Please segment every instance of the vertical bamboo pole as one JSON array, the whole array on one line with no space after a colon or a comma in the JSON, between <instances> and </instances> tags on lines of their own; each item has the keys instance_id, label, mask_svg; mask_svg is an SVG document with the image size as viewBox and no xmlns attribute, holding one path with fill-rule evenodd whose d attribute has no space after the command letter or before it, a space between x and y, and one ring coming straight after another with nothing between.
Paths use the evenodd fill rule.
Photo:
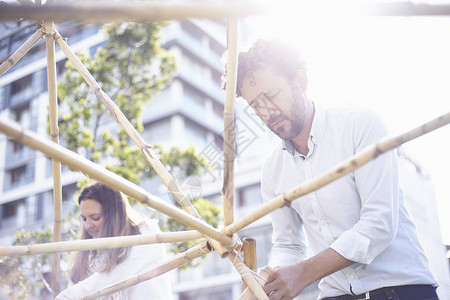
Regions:
<instances>
[{"instance_id":1,"label":"vertical bamboo pole","mask_svg":"<svg viewBox=\"0 0 450 300\"><path fill-rule=\"evenodd\" d=\"M256 244L256 240L252 238L247 237L242 240L243 244L243 256L244 264L251 270L256 272L257 270L257 265ZM244 281L243 284L243 289L244 291L247 286L245 282Z\"/></svg>"},{"instance_id":2,"label":"vertical bamboo pole","mask_svg":"<svg viewBox=\"0 0 450 300\"><path fill-rule=\"evenodd\" d=\"M227 38L227 74L226 99L224 109L224 175L222 193L224 196L224 225L227 226L233 223L234 217L234 172L235 156L236 140L234 116L234 106L236 86L237 62L238 34L238 17L231 17L228 19ZM238 2L235 0L230 0L233 2Z\"/></svg>"},{"instance_id":3,"label":"vertical bamboo pole","mask_svg":"<svg viewBox=\"0 0 450 300\"><path fill-rule=\"evenodd\" d=\"M8 58L1 63L0 68L0 76L4 74L4 73L18 62L45 34L42 30L38 29L35 33Z\"/></svg>"},{"instance_id":4,"label":"vertical bamboo pole","mask_svg":"<svg viewBox=\"0 0 450 300\"><path fill-rule=\"evenodd\" d=\"M47 68L49 103L49 114L50 126L51 140L57 144L59 144L58 111L57 96L57 86L55 52L55 45L53 37L54 31L54 23L50 21L43 22L46 35ZM53 242L61 241L62 204L61 166L60 162L52 158L53 182L54 214ZM52 253L52 289L54 297L60 292L60 253Z\"/></svg>"},{"instance_id":5,"label":"vertical bamboo pole","mask_svg":"<svg viewBox=\"0 0 450 300\"><path fill-rule=\"evenodd\" d=\"M110 98L101 88L94 78L63 39L57 31L54 36L56 41L66 56L76 68L94 92L96 96L105 106L109 110L116 120L139 147L148 161L182 207L193 216L200 218L199 214L184 193L175 182L167 170L158 158L149 145L146 144L144 140L116 105Z\"/></svg>"}]
</instances>

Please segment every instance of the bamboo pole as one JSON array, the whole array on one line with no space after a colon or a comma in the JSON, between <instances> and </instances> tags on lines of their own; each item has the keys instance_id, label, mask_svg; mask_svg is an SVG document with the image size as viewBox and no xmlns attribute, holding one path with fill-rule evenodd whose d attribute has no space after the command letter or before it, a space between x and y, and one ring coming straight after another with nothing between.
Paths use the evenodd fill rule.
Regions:
<instances>
[{"instance_id":1,"label":"bamboo pole","mask_svg":"<svg viewBox=\"0 0 450 300\"><path fill-rule=\"evenodd\" d=\"M423 135L438 128L450 123L450 112L402 134L392 137L383 139L377 143L367 147L348 159L340 163L329 171L312 179L306 181L283 194L279 195L268 202L262 205L257 210L236 222L224 228L223 232L228 235L232 234L247 226L278 208L288 205L296 199L320 188L358 168L382 154L399 146L404 143Z\"/></svg>"},{"instance_id":2,"label":"bamboo pole","mask_svg":"<svg viewBox=\"0 0 450 300\"><path fill-rule=\"evenodd\" d=\"M236 138L236 132L234 116L234 106L236 86L237 68L238 38L238 18L233 17L228 19L227 38L227 75L226 98L224 109L224 143L223 147L224 151L224 173L222 193L224 196L224 225L227 226L233 223L234 219L234 174L235 160ZM231 4L236 4L237 0L231 0Z\"/></svg>"},{"instance_id":3,"label":"bamboo pole","mask_svg":"<svg viewBox=\"0 0 450 300\"><path fill-rule=\"evenodd\" d=\"M263 291L262 287L254 277L254 272L247 267L242 261L238 255L233 251L231 251L228 257L235 267L241 276L242 280L246 283L247 286L251 291L257 298L258 300L262 300L269 299L267 295Z\"/></svg>"},{"instance_id":4,"label":"bamboo pole","mask_svg":"<svg viewBox=\"0 0 450 300\"><path fill-rule=\"evenodd\" d=\"M85 174L96 180L100 181L112 188L121 191L125 194L155 209L172 217L178 221L197 230L207 236L218 241L225 246L234 247L236 243L236 240L220 232L205 222L194 217L182 210L147 192L142 188L110 171L69 150L46 139L41 138L35 132L25 129L15 122L10 120L6 121L0 119L0 131L11 137L18 142L42 152L50 157L60 161L73 169L82 171Z\"/></svg>"},{"instance_id":5,"label":"bamboo pole","mask_svg":"<svg viewBox=\"0 0 450 300\"><path fill-rule=\"evenodd\" d=\"M272 268L268 266L265 266L264 268L259 271L257 278L256 276L258 283L262 286L264 286L268 279L271 275L273 272ZM238 299L239 300L255 300L256 298L253 294L249 288L246 288Z\"/></svg>"},{"instance_id":6,"label":"bamboo pole","mask_svg":"<svg viewBox=\"0 0 450 300\"><path fill-rule=\"evenodd\" d=\"M206 241L203 243L191 248L188 250L175 256L172 258L148 271L131 277L90 294L80 299L85 300L96 299L124 289L145 281L150 280L169 271L179 267L187 262L204 255L212 251L212 249Z\"/></svg>"},{"instance_id":7,"label":"bamboo pole","mask_svg":"<svg viewBox=\"0 0 450 300\"><path fill-rule=\"evenodd\" d=\"M46 33L47 68L49 103L49 118L51 139L54 143L59 144L58 112L57 93L56 65L55 54L55 44L53 39L54 27L54 22L44 22L42 27ZM61 165L59 161L52 159L53 181L54 214L53 238L53 242L57 242L61 241L62 203ZM60 292L60 253L53 253L52 258L52 289L54 297Z\"/></svg>"},{"instance_id":8,"label":"bamboo pole","mask_svg":"<svg viewBox=\"0 0 450 300\"><path fill-rule=\"evenodd\" d=\"M252 238L246 237L247 238L243 238L242 243L243 241L243 256L244 264L251 270L256 272L257 270L257 265L256 244L256 240ZM244 281L243 285L243 289L244 291L246 287L246 283Z\"/></svg>"},{"instance_id":9,"label":"bamboo pole","mask_svg":"<svg viewBox=\"0 0 450 300\"><path fill-rule=\"evenodd\" d=\"M0 66L0 76L2 75L19 61L45 34L42 30L38 29L32 36L13 53L10 57L3 61L1 65ZM2 5L2 10L0 10L0 12L3 12L3 7Z\"/></svg>"},{"instance_id":10,"label":"bamboo pole","mask_svg":"<svg viewBox=\"0 0 450 300\"><path fill-rule=\"evenodd\" d=\"M170 243L195 240L203 238L202 234L195 230L189 230L191 231L167 232L152 234L144 234L128 236L113 237L93 239L87 239L71 241L66 241L49 243L14 246L0 246L0 256L14 256L31 255L64 252L115 248L158 243Z\"/></svg>"},{"instance_id":11,"label":"bamboo pole","mask_svg":"<svg viewBox=\"0 0 450 300\"><path fill-rule=\"evenodd\" d=\"M66 43L62 38L58 32L56 32L55 37L56 41L66 56L82 76L94 92L97 98L101 101L114 117L115 120L120 124L141 150L143 152L144 156L164 183L168 188L176 199L185 210L192 215L198 218L200 218L199 214L184 193L175 182L167 170L150 147L140 135L116 105L110 98L101 88L97 82L84 65Z\"/></svg>"},{"instance_id":12,"label":"bamboo pole","mask_svg":"<svg viewBox=\"0 0 450 300\"><path fill-rule=\"evenodd\" d=\"M55 3L51 5L38 6L32 5L26 5L4 4L0 12L0 19L16 19L25 18L37 20L52 20L56 22L68 21L69 20L94 22L94 23L118 20L150 21L171 20L179 19L184 20L188 18L198 18L221 19L228 16L232 16L237 17L257 14L262 9L258 6L251 3L237 5L196 3L186 4L171 4L149 3L129 1L117 2L109 2L83 1L74 3Z\"/></svg>"}]
</instances>

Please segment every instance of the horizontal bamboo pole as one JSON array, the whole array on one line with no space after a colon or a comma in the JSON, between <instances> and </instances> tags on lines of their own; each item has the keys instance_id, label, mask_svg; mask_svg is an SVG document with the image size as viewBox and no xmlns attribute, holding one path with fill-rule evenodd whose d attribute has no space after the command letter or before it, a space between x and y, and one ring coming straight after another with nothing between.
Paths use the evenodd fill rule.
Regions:
<instances>
[{"instance_id":1,"label":"horizontal bamboo pole","mask_svg":"<svg viewBox=\"0 0 450 300\"><path fill-rule=\"evenodd\" d=\"M234 234L241 229L247 226L278 208L288 205L289 206L291 202L300 197L318 189L332 182L372 160L376 158L380 155L401 145L411 140L421 136L445 125L450 123L450 113L447 113L422 125L404 133L393 137L383 139L379 142L367 147L336 166L329 171L310 180L308 180L283 194L276 197L262 205L257 210L234 223L224 228L223 232L228 235Z\"/></svg>"},{"instance_id":2,"label":"horizontal bamboo pole","mask_svg":"<svg viewBox=\"0 0 450 300\"><path fill-rule=\"evenodd\" d=\"M265 266L265 267L261 269L256 278L260 285L264 286L270 276L273 272L272 268L269 266ZM238 300L253 300L257 299L253 294L249 288L245 288Z\"/></svg>"},{"instance_id":3,"label":"horizontal bamboo pole","mask_svg":"<svg viewBox=\"0 0 450 300\"><path fill-rule=\"evenodd\" d=\"M150 280L156 277L174 269L179 267L187 262L199 257L207 254L212 251L207 242L203 242L203 243L193 247L184 252L177 255L172 258L168 259L166 262L159 265L149 271L136 275L114 284L90 294L80 299L85 300L96 299L127 288L135 285L144 281Z\"/></svg>"},{"instance_id":4,"label":"horizontal bamboo pole","mask_svg":"<svg viewBox=\"0 0 450 300\"><path fill-rule=\"evenodd\" d=\"M121 191L125 194L155 209L172 217L178 221L199 231L205 235L218 241L225 246L233 247L236 242L234 239L220 232L208 224L201 220L192 216L186 212L145 191L144 189L131 182L79 155L36 134L35 132L25 129L15 122L11 120L0 120L0 131L4 133L20 143L40 151L50 157L60 161L71 168L80 171L94 179L99 181L114 189Z\"/></svg>"},{"instance_id":5,"label":"horizontal bamboo pole","mask_svg":"<svg viewBox=\"0 0 450 300\"><path fill-rule=\"evenodd\" d=\"M269 300L268 296L264 292L260 283L259 284L254 275L254 272L247 267L240 258L234 251L231 251L228 257L235 267L241 276L242 279L250 290L256 296L258 300Z\"/></svg>"},{"instance_id":6,"label":"horizontal bamboo pole","mask_svg":"<svg viewBox=\"0 0 450 300\"><path fill-rule=\"evenodd\" d=\"M26 41L8 58L4 60L0 66L0 76L2 75L19 61L44 35L46 33L39 29ZM0 9L0 16L3 12L3 6L1 11Z\"/></svg>"},{"instance_id":7,"label":"horizontal bamboo pole","mask_svg":"<svg viewBox=\"0 0 450 300\"><path fill-rule=\"evenodd\" d=\"M16 19L25 18L37 20L53 20L57 22L72 20L94 22L108 22L116 20L152 21L194 18L199 18L220 19L233 16L237 17L257 14L260 10L258 6L252 3L231 5L221 4L207 4L203 3L181 4L171 4L171 5L156 3L134 2L130 1L116 2L79 1L75 3L57 3L42 6L28 5L3 4L0 13L0 19Z\"/></svg>"},{"instance_id":8,"label":"horizontal bamboo pole","mask_svg":"<svg viewBox=\"0 0 450 300\"><path fill-rule=\"evenodd\" d=\"M146 234L127 236L92 239L88 239L37 244L18 246L0 246L0 256L14 256L29 255L44 254L62 252L115 248L158 243L167 243L189 241L203 238L202 234L194 230L189 231L168 232L153 234Z\"/></svg>"}]
</instances>

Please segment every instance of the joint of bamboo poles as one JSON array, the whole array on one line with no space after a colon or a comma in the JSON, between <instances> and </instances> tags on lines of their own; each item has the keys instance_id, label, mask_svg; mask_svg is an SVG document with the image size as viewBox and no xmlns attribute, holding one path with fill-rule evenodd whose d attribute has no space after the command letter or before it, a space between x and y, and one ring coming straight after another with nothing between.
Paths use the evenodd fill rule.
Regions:
<instances>
[{"instance_id":1,"label":"joint of bamboo poles","mask_svg":"<svg viewBox=\"0 0 450 300\"><path fill-rule=\"evenodd\" d=\"M261 269L258 273L256 278L258 282L261 286L265 286L264 285L273 272L273 269L269 266L265 266L265 267ZM257 299L253 294L249 288L248 287L244 289L242 294L241 295L238 299L239 300L253 300Z\"/></svg>"},{"instance_id":2,"label":"joint of bamboo poles","mask_svg":"<svg viewBox=\"0 0 450 300\"><path fill-rule=\"evenodd\" d=\"M2 75L19 61L37 42L43 37L45 33L42 29L38 29L35 33L16 50L10 57L3 61L1 65L0 66L0 76Z\"/></svg>"},{"instance_id":3,"label":"joint of bamboo poles","mask_svg":"<svg viewBox=\"0 0 450 300\"><path fill-rule=\"evenodd\" d=\"M71 251L79 251L101 249L106 249L132 246L159 243L170 243L195 240L203 238L202 234L194 230L189 231L173 232L164 232L153 234L147 234L127 236L92 239L46 243L17 246L0 246L0 256L16 256L29 255L44 254Z\"/></svg>"},{"instance_id":4,"label":"joint of bamboo poles","mask_svg":"<svg viewBox=\"0 0 450 300\"><path fill-rule=\"evenodd\" d=\"M254 272L248 268L240 258L235 252L230 252L229 258L241 276L242 280L246 283L247 286L251 291L257 298L259 300L265 300L269 299L267 295L264 292L259 282L255 279Z\"/></svg>"},{"instance_id":5,"label":"joint of bamboo poles","mask_svg":"<svg viewBox=\"0 0 450 300\"><path fill-rule=\"evenodd\" d=\"M187 262L199 257L207 254L211 252L212 250L208 243L205 241L198 245L191 248L184 252L177 255L172 258L148 271L128 278L124 280L99 290L87 295L80 299L85 300L96 299L124 289L145 281L150 280L167 272L179 267Z\"/></svg>"},{"instance_id":6,"label":"joint of bamboo poles","mask_svg":"<svg viewBox=\"0 0 450 300\"><path fill-rule=\"evenodd\" d=\"M112 188L121 191L126 195L131 197L155 209L172 217L178 221L197 230L207 236L220 242L225 246L232 246L235 242L233 238L226 235L182 210L147 192L142 188L112 172L65 148L44 138L40 137L34 132L23 128L15 122L10 120L6 121L0 119L0 130L18 142L40 151L50 157L55 159L76 170L80 171L94 179L102 182Z\"/></svg>"},{"instance_id":7,"label":"joint of bamboo poles","mask_svg":"<svg viewBox=\"0 0 450 300\"><path fill-rule=\"evenodd\" d=\"M450 112L449 112L404 133L393 137L387 137L376 143L372 144L336 166L327 172L305 182L261 205L259 209L224 228L223 231L227 236L235 233L278 208L283 207L287 202L291 202L300 197L318 189L340 178L376 158L380 155L399 146L400 145L450 123Z\"/></svg>"}]
</instances>

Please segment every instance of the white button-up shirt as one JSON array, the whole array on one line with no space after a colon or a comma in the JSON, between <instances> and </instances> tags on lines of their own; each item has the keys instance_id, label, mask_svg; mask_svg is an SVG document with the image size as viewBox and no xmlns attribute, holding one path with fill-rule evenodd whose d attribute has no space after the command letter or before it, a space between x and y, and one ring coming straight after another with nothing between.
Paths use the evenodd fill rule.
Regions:
<instances>
[{"instance_id":1,"label":"white button-up shirt","mask_svg":"<svg viewBox=\"0 0 450 300\"><path fill-rule=\"evenodd\" d=\"M319 285L321 292L320 298L329 297L345 294L360 294L381 287L411 284L431 284L437 287L437 283L430 271L427 260L417 238L415 227L410 218L404 204L403 194L399 188L397 155L395 151L390 151L363 166L333 182L292 202L291 207L283 207L271 213L273 228L273 249L269 264L273 267L298 263L307 257L307 240L313 255L330 247L344 257L356 263L322 279ZM261 187L263 200L268 201L302 183L328 171L367 146L373 144L387 135L387 130L378 116L372 112L361 109L341 109L335 108L326 110L315 104L315 112L309 142L309 152L305 157L294 150L291 144L285 142L272 152L264 164Z\"/></svg>"}]
</instances>

